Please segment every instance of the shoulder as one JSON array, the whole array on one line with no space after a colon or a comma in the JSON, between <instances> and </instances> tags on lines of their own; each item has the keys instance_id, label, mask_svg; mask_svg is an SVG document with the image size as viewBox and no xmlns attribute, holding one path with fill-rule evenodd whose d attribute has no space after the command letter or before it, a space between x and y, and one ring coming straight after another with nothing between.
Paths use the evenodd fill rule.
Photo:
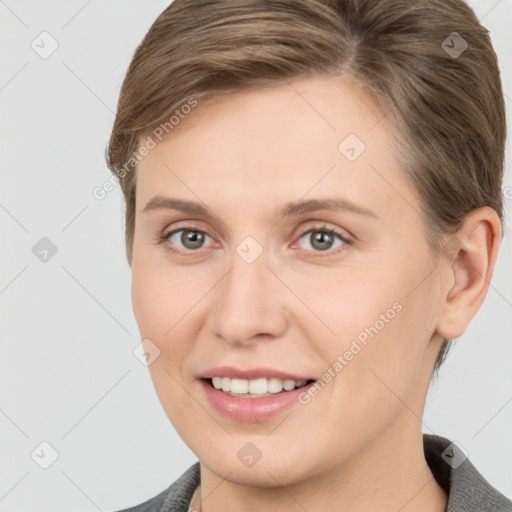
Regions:
<instances>
[{"instance_id":1,"label":"shoulder","mask_svg":"<svg viewBox=\"0 0 512 512\"><path fill-rule=\"evenodd\" d=\"M200 480L200 464L197 462L191 466L174 482L171 485L156 496L136 506L116 512L187 512L193 494Z\"/></svg>"},{"instance_id":2,"label":"shoulder","mask_svg":"<svg viewBox=\"0 0 512 512\"><path fill-rule=\"evenodd\" d=\"M424 449L427 462L437 482L444 489L448 496L447 512L478 512L485 510L496 512L512 512L512 502L488 483L457 445L444 437L424 434Z\"/></svg>"}]
</instances>

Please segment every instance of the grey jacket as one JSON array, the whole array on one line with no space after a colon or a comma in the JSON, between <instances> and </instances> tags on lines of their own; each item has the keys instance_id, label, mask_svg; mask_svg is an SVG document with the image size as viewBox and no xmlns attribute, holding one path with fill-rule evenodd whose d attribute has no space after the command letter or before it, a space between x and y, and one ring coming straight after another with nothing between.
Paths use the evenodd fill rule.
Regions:
<instances>
[{"instance_id":1,"label":"grey jacket","mask_svg":"<svg viewBox=\"0 0 512 512\"><path fill-rule=\"evenodd\" d=\"M446 512L512 512L512 502L489 484L464 455L456 445L452 445L450 441L442 437L424 434L424 451L427 462L436 480L448 495L448 503ZM191 466L172 484L158 495L139 505L119 512L187 512L193 494L200 481L200 470L199 461Z\"/></svg>"}]
</instances>

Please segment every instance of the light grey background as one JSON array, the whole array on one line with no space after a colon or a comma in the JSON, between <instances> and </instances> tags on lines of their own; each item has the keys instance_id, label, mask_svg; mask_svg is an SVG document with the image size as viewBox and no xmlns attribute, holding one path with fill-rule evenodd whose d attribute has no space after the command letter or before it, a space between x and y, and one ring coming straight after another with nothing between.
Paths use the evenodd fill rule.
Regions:
<instances>
[{"instance_id":1,"label":"light grey background","mask_svg":"<svg viewBox=\"0 0 512 512\"><path fill-rule=\"evenodd\" d=\"M160 405L147 370L132 353L140 341L130 302L130 271L124 255L123 204L119 186L100 202L91 191L110 177L104 158L120 86L133 52L155 18L169 4L167 0L0 1L1 174L0 223L2 230L0 288L1 312L0 511L111 511L140 503L162 491L197 460L176 433ZM425 432L433 432L459 442L485 477L504 494L512 498L512 255L511 228L507 226L498 264L486 303L447 360L439 381L432 387L425 415ZM469 2L490 32L500 60L508 111L512 106L512 1L481 0ZM44 264L31 251L42 237L48 237L59 251ZM508 142L506 183L508 223L512 201L511 146ZM60 46L45 60L31 48L32 40L40 52L51 50L51 40L40 33L47 30ZM58 453L58 459L46 470L39 465L51 462L51 449L41 443L48 442Z\"/></svg>"}]
</instances>

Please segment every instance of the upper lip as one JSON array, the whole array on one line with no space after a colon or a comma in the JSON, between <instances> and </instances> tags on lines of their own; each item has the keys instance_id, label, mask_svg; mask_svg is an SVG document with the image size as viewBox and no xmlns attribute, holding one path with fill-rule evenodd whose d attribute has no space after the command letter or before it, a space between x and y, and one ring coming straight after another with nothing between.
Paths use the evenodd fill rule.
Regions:
<instances>
[{"instance_id":1,"label":"upper lip","mask_svg":"<svg viewBox=\"0 0 512 512\"><path fill-rule=\"evenodd\" d=\"M198 376L204 379L216 377L226 377L250 380L261 378L278 378L282 380L292 380L296 381L309 380L316 380L315 378L308 376L302 376L266 367L258 367L243 369L230 366L224 366L207 369Z\"/></svg>"}]
</instances>

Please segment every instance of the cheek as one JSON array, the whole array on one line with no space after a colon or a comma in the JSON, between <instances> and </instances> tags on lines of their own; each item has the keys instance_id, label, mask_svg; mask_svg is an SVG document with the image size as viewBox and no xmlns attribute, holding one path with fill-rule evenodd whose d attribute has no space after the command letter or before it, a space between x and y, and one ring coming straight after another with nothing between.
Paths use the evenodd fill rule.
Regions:
<instances>
[{"instance_id":1,"label":"cheek","mask_svg":"<svg viewBox=\"0 0 512 512\"><path fill-rule=\"evenodd\" d=\"M291 285L300 302L294 301L295 319L310 340L316 340L317 348L332 358L348 349L353 339L359 339L362 343L370 339L371 333L378 331L379 338L397 318L403 296L401 280L390 277L392 273L386 275L382 271L382 267L362 270L354 268L325 269L314 274L285 276L284 280Z\"/></svg>"},{"instance_id":2,"label":"cheek","mask_svg":"<svg viewBox=\"0 0 512 512\"><path fill-rule=\"evenodd\" d=\"M183 392L183 387L188 385L184 372L186 360L194 344L194 334L187 331L187 312L195 301L186 299L187 291L177 292L175 284L162 272L154 271L154 266L144 267L138 263L132 267L132 299L133 309L140 333L141 339L148 339L158 347L159 354L148 367L155 390L164 410L173 424L190 424L200 413L190 401L189 395Z\"/></svg>"},{"instance_id":3,"label":"cheek","mask_svg":"<svg viewBox=\"0 0 512 512\"><path fill-rule=\"evenodd\" d=\"M132 267L132 274L131 295L133 310L142 335L148 337L155 336L161 339L178 320L181 307L187 300L187 288L179 285L170 270L160 265L148 256L135 252Z\"/></svg>"},{"instance_id":4,"label":"cheek","mask_svg":"<svg viewBox=\"0 0 512 512\"><path fill-rule=\"evenodd\" d=\"M299 319L300 327L315 344L315 349L325 363L324 371L336 375L328 385L339 395L339 403L354 403L361 416L371 413L371 407L383 405L388 411L400 403L394 394L405 397L415 385L420 374L426 349L433 333L435 312L433 305L435 301L433 286L419 276L427 276L431 269L427 261L417 261L408 265L403 261L380 261L379 265L368 267L363 274L355 269L332 272L330 277L320 277L314 280L310 276L296 282L294 289L315 315L309 312ZM358 396L365 396L364 401L356 402Z\"/></svg>"},{"instance_id":5,"label":"cheek","mask_svg":"<svg viewBox=\"0 0 512 512\"><path fill-rule=\"evenodd\" d=\"M328 439L336 438L346 453L359 450L366 443L375 438L404 412L404 402L415 411L417 402L413 398L422 370L425 339L419 340L414 318L417 313L409 303L402 303L396 308L377 308L371 311L386 314L387 323L373 314L369 315L365 327L361 328L361 318L356 322L347 314L343 316L338 324L341 334L335 343L323 348L323 359L327 362L321 381L329 381L318 396L318 413L322 418L322 425ZM320 407L328 402L332 407ZM328 397L327 402L321 396Z\"/></svg>"},{"instance_id":6,"label":"cheek","mask_svg":"<svg viewBox=\"0 0 512 512\"><path fill-rule=\"evenodd\" d=\"M199 277L189 270L185 273L172 268L168 264L165 268L148 259L147 263L140 261L133 265L131 294L134 313L140 332L141 339L149 339L160 349L160 355L149 368L152 375L158 371L169 372L183 383L191 379L188 361L194 351L199 335L205 321L205 309L209 304L207 294L215 282L211 275L207 281L205 276Z\"/></svg>"},{"instance_id":7,"label":"cheek","mask_svg":"<svg viewBox=\"0 0 512 512\"><path fill-rule=\"evenodd\" d=\"M148 367L153 378L155 373L167 371L178 377L181 361L186 356L188 343L179 343L179 341L187 338L179 332L185 324L186 307L190 302L182 292L177 292L174 284L165 273L156 271L152 265L144 266L138 262L133 267L131 293L132 304L141 339L149 339L157 346L160 351L158 358Z\"/></svg>"},{"instance_id":8,"label":"cheek","mask_svg":"<svg viewBox=\"0 0 512 512\"><path fill-rule=\"evenodd\" d=\"M132 272L132 280L131 295L134 314L142 337L147 338L154 336L160 337L162 332L166 327L167 322L163 323L166 317L165 311L172 311L172 304L168 304L169 297L162 295L162 284L157 280L153 274L146 272L138 266Z\"/></svg>"}]
</instances>

